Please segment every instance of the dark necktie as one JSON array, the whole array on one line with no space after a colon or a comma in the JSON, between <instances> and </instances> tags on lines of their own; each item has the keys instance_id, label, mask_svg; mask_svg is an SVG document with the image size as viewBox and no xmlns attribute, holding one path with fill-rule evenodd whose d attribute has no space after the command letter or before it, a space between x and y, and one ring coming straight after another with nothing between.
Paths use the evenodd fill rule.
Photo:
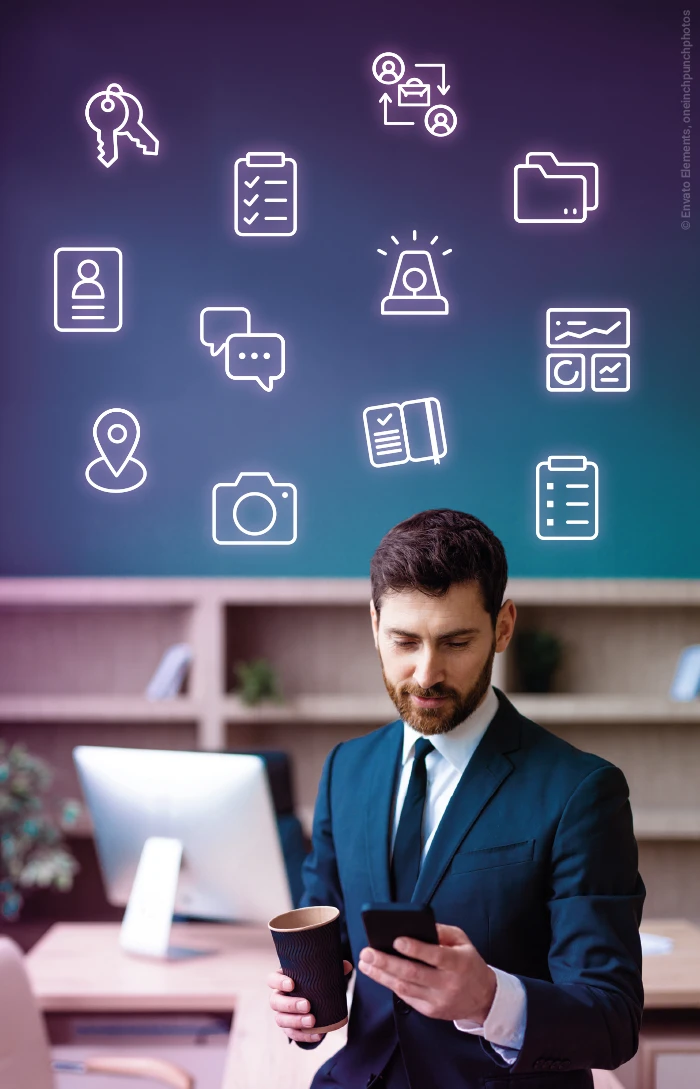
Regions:
<instances>
[{"instance_id":1,"label":"dark necktie","mask_svg":"<svg viewBox=\"0 0 700 1089\"><path fill-rule=\"evenodd\" d=\"M391 876L392 898L395 902L410 902L419 873L422 849L422 822L426 793L427 775L425 761L427 756L434 748L433 744L425 738L421 738L416 742L414 760L409 782L400 817L394 844L391 867Z\"/></svg>"}]
</instances>

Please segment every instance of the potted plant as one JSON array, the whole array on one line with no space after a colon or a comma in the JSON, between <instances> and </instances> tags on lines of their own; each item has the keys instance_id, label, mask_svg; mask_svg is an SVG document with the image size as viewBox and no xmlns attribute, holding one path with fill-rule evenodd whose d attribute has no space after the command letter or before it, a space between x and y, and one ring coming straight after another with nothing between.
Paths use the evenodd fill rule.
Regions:
<instances>
[{"instance_id":1,"label":"potted plant","mask_svg":"<svg viewBox=\"0 0 700 1089\"><path fill-rule=\"evenodd\" d=\"M561 663L563 649L560 639L552 633L542 630L525 630L517 634L514 641L515 657L521 691L533 693L546 693L551 691L554 676Z\"/></svg>"},{"instance_id":2,"label":"potted plant","mask_svg":"<svg viewBox=\"0 0 700 1089\"><path fill-rule=\"evenodd\" d=\"M13 922L18 918L28 890L38 887L67 891L72 888L74 875L80 867L63 840L62 826L74 823L80 811L80 804L71 800L63 803L60 816L56 816L46 807L46 797L52 778L51 770L43 760L30 754L22 744L15 744L10 748L0 739L0 919Z\"/></svg>"},{"instance_id":3,"label":"potted plant","mask_svg":"<svg viewBox=\"0 0 700 1089\"><path fill-rule=\"evenodd\" d=\"M258 658L248 662L240 661L235 663L233 669L235 680L235 689L244 703L250 706L256 705L264 700L272 700L280 703L282 697L278 680L273 665L263 658Z\"/></svg>"}]
</instances>

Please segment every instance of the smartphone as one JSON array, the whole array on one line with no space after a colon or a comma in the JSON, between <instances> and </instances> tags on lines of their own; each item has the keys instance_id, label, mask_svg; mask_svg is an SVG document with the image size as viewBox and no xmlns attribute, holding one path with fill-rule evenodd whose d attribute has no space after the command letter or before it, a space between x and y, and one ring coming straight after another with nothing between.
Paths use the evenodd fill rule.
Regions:
<instances>
[{"instance_id":1,"label":"smartphone","mask_svg":"<svg viewBox=\"0 0 700 1089\"><path fill-rule=\"evenodd\" d=\"M430 905L416 902L401 903L388 902L384 903L367 903L362 906L361 913L367 936L369 946L382 952L407 959L415 959L398 952L393 946L394 939L401 936L412 938L431 944L439 944L433 911Z\"/></svg>"}]
</instances>

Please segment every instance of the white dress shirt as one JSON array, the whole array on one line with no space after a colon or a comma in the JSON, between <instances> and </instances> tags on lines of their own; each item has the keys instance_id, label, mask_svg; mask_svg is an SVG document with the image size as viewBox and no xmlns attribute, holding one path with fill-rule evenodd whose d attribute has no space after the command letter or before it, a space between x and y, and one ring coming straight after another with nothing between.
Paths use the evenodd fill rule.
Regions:
<instances>
[{"instance_id":1,"label":"white dress shirt","mask_svg":"<svg viewBox=\"0 0 700 1089\"><path fill-rule=\"evenodd\" d=\"M437 828L458 783L477 747L498 709L498 698L491 686L480 705L470 716L448 733L429 736L434 748L426 757L427 788L423 817L423 837L422 864L433 840ZM523 1041L526 1021L526 994L522 981L510 974L494 967L496 978L496 991L492 1006L483 1026L468 1020L454 1020L455 1027L461 1031L484 1036L509 1063L515 1062ZM404 722L402 766L397 792L392 837L392 849L412 769L416 742L423 735Z\"/></svg>"}]
</instances>

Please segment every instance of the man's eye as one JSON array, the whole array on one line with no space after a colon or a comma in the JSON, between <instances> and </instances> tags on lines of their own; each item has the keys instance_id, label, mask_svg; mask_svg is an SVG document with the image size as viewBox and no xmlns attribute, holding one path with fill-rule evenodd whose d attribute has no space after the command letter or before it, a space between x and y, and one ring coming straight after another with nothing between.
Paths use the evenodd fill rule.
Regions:
<instances>
[{"instance_id":1,"label":"man's eye","mask_svg":"<svg viewBox=\"0 0 700 1089\"><path fill-rule=\"evenodd\" d=\"M412 647L416 645L414 641L407 640L401 641L403 640L395 640L394 642L396 646L407 648Z\"/></svg>"},{"instance_id":2,"label":"man's eye","mask_svg":"<svg viewBox=\"0 0 700 1089\"><path fill-rule=\"evenodd\" d=\"M470 644L470 640L465 642L452 642L447 645L452 647L459 648L468 647Z\"/></svg>"}]
</instances>

